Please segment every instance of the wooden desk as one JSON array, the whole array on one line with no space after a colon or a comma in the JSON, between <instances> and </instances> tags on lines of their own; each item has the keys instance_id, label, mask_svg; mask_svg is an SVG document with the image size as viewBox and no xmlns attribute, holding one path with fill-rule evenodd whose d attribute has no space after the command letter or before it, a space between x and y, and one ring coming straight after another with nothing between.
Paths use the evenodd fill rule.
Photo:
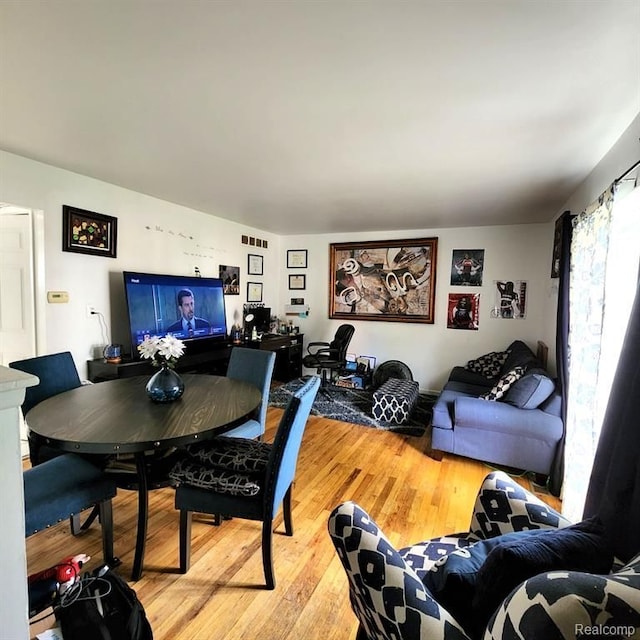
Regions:
<instances>
[{"instance_id":1,"label":"wooden desk","mask_svg":"<svg viewBox=\"0 0 640 640\"><path fill-rule=\"evenodd\" d=\"M276 352L276 358L273 375L273 379L282 382L288 382L302 376L302 356L303 334L284 334L276 335L264 336L261 340L244 342L241 346Z\"/></svg>"},{"instance_id":2,"label":"wooden desk","mask_svg":"<svg viewBox=\"0 0 640 640\"><path fill-rule=\"evenodd\" d=\"M135 455L138 483L138 528L132 580L138 580L142 572L147 527L148 505L148 480L145 459L146 452L159 451L208 439L225 431L242 422L257 408L261 401L261 391L248 383L217 376L187 374L182 376L185 384L185 394L177 401L166 404L153 403L146 394L145 387L149 377L143 376L113 380L94 385L82 386L49 398L35 406L26 416L26 422L32 434L44 444L69 452L95 454L131 453Z\"/></svg>"}]
</instances>

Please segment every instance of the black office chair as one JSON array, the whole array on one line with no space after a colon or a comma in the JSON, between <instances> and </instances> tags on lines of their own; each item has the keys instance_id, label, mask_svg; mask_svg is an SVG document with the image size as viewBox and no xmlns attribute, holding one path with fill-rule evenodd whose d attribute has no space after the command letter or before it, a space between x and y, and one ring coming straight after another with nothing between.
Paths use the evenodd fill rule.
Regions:
<instances>
[{"instance_id":1,"label":"black office chair","mask_svg":"<svg viewBox=\"0 0 640 640\"><path fill-rule=\"evenodd\" d=\"M318 374L322 374L322 389L326 392L329 383L333 372L344 367L346 362L347 350L356 328L349 324L344 324L339 326L335 334L334 338L330 343L322 342L313 342L309 343L307 348L308 354L303 358L302 362L305 367L316 369Z\"/></svg>"}]
</instances>

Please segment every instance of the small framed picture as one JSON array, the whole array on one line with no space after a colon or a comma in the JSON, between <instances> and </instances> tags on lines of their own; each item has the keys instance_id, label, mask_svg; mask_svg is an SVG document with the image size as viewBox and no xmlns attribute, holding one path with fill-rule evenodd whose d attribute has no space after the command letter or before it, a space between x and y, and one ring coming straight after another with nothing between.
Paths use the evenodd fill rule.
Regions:
<instances>
[{"instance_id":1,"label":"small framed picture","mask_svg":"<svg viewBox=\"0 0 640 640\"><path fill-rule=\"evenodd\" d=\"M223 265L219 265L219 276L223 283L223 291L224 295L240 295L240 268L236 266Z\"/></svg>"},{"instance_id":2,"label":"small framed picture","mask_svg":"<svg viewBox=\"0 0 640 640\"><path fill-rule=\"evenodd\" d=\"M117 229L117 218L70 206L63 204L63 251L73 252L107 257L116 258Z\"/></svg>"},{"instance_id":3,"label":"small framed picture","mask_svg":"<svg viewBox=\"0 0 640 640\"><path fill-rule=\"evenodd\" d=\"M263 275L263 256L256 254L248 254L248 275Z\"/></svg>"},{"instance_id":4,"label":"small framed picture","mask_svg":"<svg viewBox=\"0 0 640 640\"><path fill-rule=\"evenodd\" d=\"M263 284L255 282L247 282L247 302L262 302L263 290Z\"/></svg>"},{"instance_id":5,"label":"small framed picture","mask_svg":"<svg viewBox=\"0 0 640 640\"><path fill-rule=\"evenodd\" d=\"M302 290L306 289L306 275L292 274L289 277L289 290Z\"/></svg>"},{"instance_id":6,"label":"small framed picture","mask_svg":"<svg viewBox=\"0 0 640 640\"><path fill-rule=\"evenodd\" d=\"M307 258L308 254L307 250L303 249L296 249L292 250L287 250L287 268L307 268Z\"/></svg>"}]
</instances>

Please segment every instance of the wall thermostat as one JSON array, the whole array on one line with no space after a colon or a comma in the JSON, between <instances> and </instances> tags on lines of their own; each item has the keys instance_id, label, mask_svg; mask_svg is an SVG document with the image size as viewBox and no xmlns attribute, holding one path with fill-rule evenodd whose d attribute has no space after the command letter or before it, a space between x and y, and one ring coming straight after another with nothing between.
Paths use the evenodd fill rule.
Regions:
<instances>
[{"instance_id":1,"label":"wall thermostat","mask_svg":"<svg viewBox=\"0 0 640 640\"><path fill-rule=\"evenodd\" d=\"M69 295L67 291L48 291L47 294L47 299L49 303L69 303Z\"/></svg>"}]
</instances>

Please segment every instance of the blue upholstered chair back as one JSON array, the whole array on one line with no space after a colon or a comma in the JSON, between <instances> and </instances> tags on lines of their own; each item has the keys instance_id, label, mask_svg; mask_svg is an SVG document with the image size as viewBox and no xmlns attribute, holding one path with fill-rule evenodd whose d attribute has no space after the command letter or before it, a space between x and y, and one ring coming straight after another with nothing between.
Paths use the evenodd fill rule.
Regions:
<instances>
[{"instance_id":1,"label":"blue upholstered chair back","mask_svg":"<svg viewBox=\"0 0 640 640\"><path fill-rule=\"evenodd\" d=\"M71 354L69 351L36 357L9 363L9 367L37 376L40 384L26 389L25 399L22 405L23 416L27 414L29 410L47 398L77 387L81 386L81 381Z\"/></svg>"},{"instance_id":2,"label":"blue upholstered chair back","mask_svg":"<svg viewBox=\"0 0 640 640\"><path fill-rule=\"evenodd\" d=\"M281 420L273 443L267 468L267 490L265 497L268 509L270 503L272 510L272 517L275 517L277 510L294 479L300 446L309 415L320 385L320 378L312 377L296 392L286 408Z\"/></svg>"},{"instance_id":3,"label":"blue upholstered chair back","mask_svg":"<svg viewBox=\"0 0 640 640\"><path fill-rule=\"evenodd\" d=\"M262 400L256 418L237 428L230 431L226 435L236 437L244 437L255 438L264 434L270 387L275 363L275 352L238 347L233 347L227 371L227 377L252 384L262 392Z\"/></svg>"}]
</instances>

